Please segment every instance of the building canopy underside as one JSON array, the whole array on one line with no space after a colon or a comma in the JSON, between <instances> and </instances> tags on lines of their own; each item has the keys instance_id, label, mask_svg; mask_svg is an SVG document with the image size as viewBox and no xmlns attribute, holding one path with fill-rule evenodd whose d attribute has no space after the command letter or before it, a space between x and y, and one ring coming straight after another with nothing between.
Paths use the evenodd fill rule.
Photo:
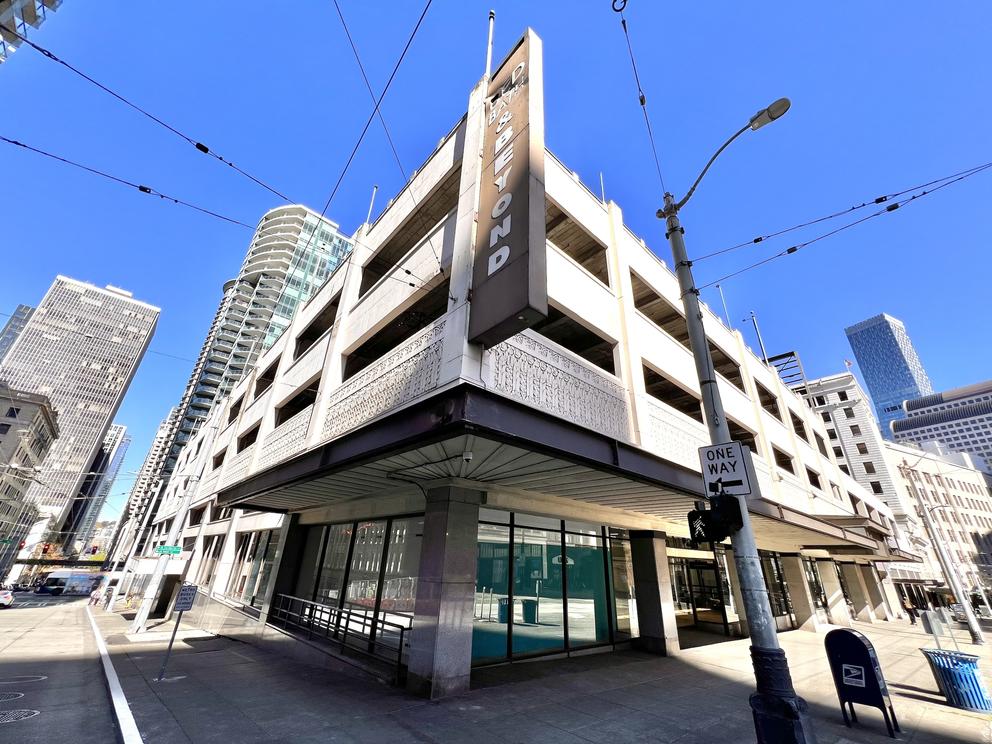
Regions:
<instances>
[{"instance_id":1,"label":"building canopy underside","mask_svg":"<svg viewBox=\"0 0 992 744\"><path fill-rule=\"evenodd\" d=\"M389 493L414 492L433 483L455 482L487 492L490 504L555 516L570 508L614 509L612 516L601 511L602 521L633 525L647 517L666 521L669 533L687 535L686 513L703 497L699 474L626 444L464 385L425 402L382 418L364 428L272 468L220 492L218 505L278 512L298 512L375 499ZM764 499L754 499L750 507L759 549L791 553L805 548L818 549L840 556L879 559L880 543L866 536Z\"/></svg>"}]
</instances>

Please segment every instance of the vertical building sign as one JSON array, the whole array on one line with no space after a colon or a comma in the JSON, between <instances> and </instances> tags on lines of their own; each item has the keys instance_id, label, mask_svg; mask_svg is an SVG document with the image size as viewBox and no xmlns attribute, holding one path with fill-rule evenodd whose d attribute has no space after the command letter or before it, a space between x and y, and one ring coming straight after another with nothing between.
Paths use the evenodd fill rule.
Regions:
<instances>
[{"instance_id":1,"label":"vertical building sign","mask_svg":"<svg viewBox=\"0 0 992 744\"><path fill-rule=\"evenodd\" d=\"M472 300L469 328L469 341L491 347L547 317L546 235L545 224L543 82L541 40L529 29L492 76L486 103L482 177L474 258Z\"/></svg>"}]
</instances>

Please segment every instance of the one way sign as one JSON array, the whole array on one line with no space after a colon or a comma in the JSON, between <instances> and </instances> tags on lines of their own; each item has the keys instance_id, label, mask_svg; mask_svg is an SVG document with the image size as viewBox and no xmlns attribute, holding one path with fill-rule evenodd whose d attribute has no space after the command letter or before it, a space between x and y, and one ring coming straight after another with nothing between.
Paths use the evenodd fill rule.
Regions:
<instances>
[{"instance_id":1,"label":"one way sign","mask_svg":"<svg viewBox=\"0 0 992 744\"><path fill-rule=\"evenodd\" d=\"M750 462L746 459L751 453L745 451L741 443L737 441L699 448L699 454L706 495L711 496L722 493L730 495L749 496L752 492L752 470Z\"/></svg>"}]
</instances>

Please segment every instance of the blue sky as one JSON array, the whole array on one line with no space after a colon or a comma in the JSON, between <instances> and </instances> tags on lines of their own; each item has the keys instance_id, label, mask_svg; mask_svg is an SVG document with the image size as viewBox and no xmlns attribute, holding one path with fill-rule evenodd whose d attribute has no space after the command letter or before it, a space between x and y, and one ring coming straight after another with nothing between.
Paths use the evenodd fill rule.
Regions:
<instances>
[{"instance_id":1,"label":"blue sky","mask_svg":"<svg viewBox=\"0 0 992 744\"><path fill-rule=\"evenodd\" d=\"M683 194L712 151L756 111L782 95L794 104L786 118L735 143L721 158L682 215L691 257L992 160L992 99L987 95L989 6L973 2L942 13L920 2L893 7L867 4L679 4L629 0L626 13L669 189ZM331 2L208 2L176 10L168 3L95 3L68 0L34 36L34 40L302 203L321 208L372 107ZM56 274L125 287L163 310L157 333L117 418L135 438L122 470L137 471L158 423L181 394L189 369L196 354L226 280L237 271L251 233L0 143L0 247L5 277L0 313L38 301ZM851 352L842 328L882 310L903 319L938 390L992 377L988 303L991 170L724 284L731 319L756 347L744 317L756 311L769 353L797 349L810 376L839 372ZM620 26L608 2L474 2L436 0L382 106L406 171L416 168L461 115L484 64L487 10L497 9L496 56L498 60L528 24L545 40L546 144L595 191L602 172L607 196L619 204L630 227L667 259L662 227L654 214L661 200ZM27 47L0 66L0 133L253 224L280 201ZM374 87L381 89L423 5L418 2L371 3L340 0ZM379 207L403 185L378 123L371 130L327 215L350 234L364 218L372 185L379 184ZM830 228L823 226L698 263L694 270L700 285ZM132 480L120 477L105 516L116 517ZM703 298L720 311L716 290L705 290Z\"/></svg>"}]
</instances>

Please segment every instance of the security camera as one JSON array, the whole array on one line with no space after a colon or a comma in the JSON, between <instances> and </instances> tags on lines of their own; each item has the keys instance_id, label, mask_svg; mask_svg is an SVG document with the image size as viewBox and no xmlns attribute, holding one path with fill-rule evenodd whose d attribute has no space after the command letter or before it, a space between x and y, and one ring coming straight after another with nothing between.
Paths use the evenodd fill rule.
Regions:
<instances>
[{"instance_id":1,"label":"security camera","mask_svg":"<svg viewBox=\"0 0 992 744\"><path fill-rule=\"evenodd\" d=\"M462 453L462 460L467 463L473 461L473 454L470 450Z\"/></svg>"}]
</instances>

